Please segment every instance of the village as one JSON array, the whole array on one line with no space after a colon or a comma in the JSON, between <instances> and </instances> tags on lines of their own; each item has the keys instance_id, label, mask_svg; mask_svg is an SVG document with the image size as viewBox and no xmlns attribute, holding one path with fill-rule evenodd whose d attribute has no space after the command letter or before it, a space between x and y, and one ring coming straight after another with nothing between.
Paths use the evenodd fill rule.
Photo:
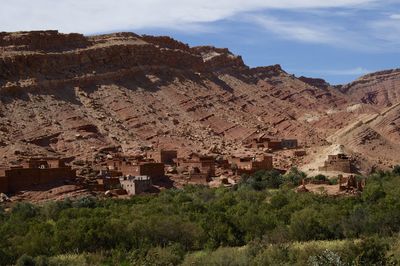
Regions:
<instances>
[{"instance_id":1,"label":"village","mask_svg":"<svg viewBox=\"0 0 400 266\"><path fill-rule=\"evenodd\" d=\"M300 146L297 139L279 139L262 134L245 140L241 143L251 152L227 155L192 153L182 155L179 150L167 149L149 150L144 153L135 155L127 155L117 152L107 154L105 158L97 162L91 162L90 171L96 174L90 178L77 174L77 170L71 166L71 158L36 157L22 158L18 164L0 166L0 192L4 201L15 196L17 200L24 200L19 195L27 191L48 191L55 187L72 186L76 189L93 195L111 197L126 197L146 193L156 193L164 189L175 188L181 188L187 185L203 185L211 187L231 187L236 185L244 174L248 176L260 171L267 171L276 170L283 174L287 171L274 157L281 156L281 152L285 152L295 165L297 159L307 155L307 150ZM318 167L318 173L334 173L338 177L339 183L332 186L328 181L316 181L310 178L302 179L302 184L297 188L297 192L319 192L323 190L336 195L361 191L364 185L355 179L351 158L343 153L329 154L324 163Z\"/></svg>"}]
</instances>

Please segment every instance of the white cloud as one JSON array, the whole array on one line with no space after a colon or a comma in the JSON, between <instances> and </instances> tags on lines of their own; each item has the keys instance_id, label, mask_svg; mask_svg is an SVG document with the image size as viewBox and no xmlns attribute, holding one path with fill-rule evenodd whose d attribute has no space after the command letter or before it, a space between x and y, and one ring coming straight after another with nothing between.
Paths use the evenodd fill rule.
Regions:
<instances>
[{"instance_id":1,"label":"white cloud","mask_svg":"<svg viewBox=\"0 0 400 266\"><path fill-rule=\"evenodd\" d=\"M369 70L361 67L358 67L350 69L332 70L323 70L319 73L323 73L329 75L339 75L337 76L344 75L354 76L357 75L364 75L368 73L369 73L373 72Z\"/></svg>"},{"instance_id":2,"label":"white cloud","mask_svg":"<svg viewBox=\"0 0 400 266\"><path fill-rule=\"evenodd\" d=\"M400 14L398 15L392 15L388 18L371 21L368 25L371 32L377 40L378 39L382 43L383 43L385 48L389 50L398 50L400 43Z\"/></svg>"},{"instance_id":3,"label":"white cloud","mask_svg":"<svg viewBox=\"0 0 400 266\"><path fill-rule=\"evenodd\" d=\"M294 72L298 72L308 74L328 75L329 76L358 76L365 75L365 74L373 72L373 71L366 69L362 67L355 67L357 68L343 69L329 69L309 70L300 70L302 71L296 70L290 70L288 71Z\"/></svg>"},{"instance_id":4,"label":"white cloud","mask_svg":"<svg viewBox=\"0 0 400 266\"><path fill-rule=\"evenodd\" d=\"M396 20L400 20L400 14L394 14L390 15L390 18Z\"/></svg>"},{"instance_id":5,"label":"white cloud","mask_svg":"<svg viewBox=\"0 0 400 266\"><path fill-rule=\"evenodd\" d=\"M250 20L268 30L282 37L282 38L296 40L304 42L315 43L331 43L336 41L338 39L330 31L326 26L326 25L321 27L317 25L313 25L309 24L301 23L297 21L286 21L278 19L273 17L259 16L249 16Z\"/></svg>"},{"instance_id":6,"label":"white cloud","mask_svg":"<svg viewBox=\"0 0 400 266\"><path fill-rule=\"evenodd\" d=\"M199 0L106 0L5 0L1 2L0 15L0 31L8 31L42 29L58 29L63 32L75 32L90 33L125 30L134 30L153 27L178 28L184 28L193 24L211 22L227 18L240 13L265 9L289 9L293 10L304 9L320 9L336 7L346 7L350 8L368 5L378 0L337 0L333 1L319 0ZM315 33L306 30L299 34L311 36Z\"/></svg>"},{"instance_id":7,"label":"white cloud","mask_svg":"<svg viewBox=\"0 0 400 266\"><path fill-rule=\"evenodd\" d=\"M353 30L349 27L339 25L333 21L327 20L323 17L315 18L304 20L292 20L269 16L261 15L248 15L247 17L250 22L257 24L266 30L273 33L283 39L292 40L300 42L318 44L325 44L330 46L367 51L376 51L378 47L373 47L369 44L367 39L361 31Z\"/></svg>"}]
</instances>

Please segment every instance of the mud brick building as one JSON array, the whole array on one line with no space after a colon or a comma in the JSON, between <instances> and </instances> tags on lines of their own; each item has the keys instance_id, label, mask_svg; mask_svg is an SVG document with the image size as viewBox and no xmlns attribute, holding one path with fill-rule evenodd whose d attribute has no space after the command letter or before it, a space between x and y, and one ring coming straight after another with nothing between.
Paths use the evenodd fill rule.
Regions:
<instances>
[{"instance_id":1,"label":"mud brick building","mask_svg":"<svg viewBox=\"0 0 400 266\"><path fill-rule=\"evenodd\" d=\"M75 170L72 170L70 166L66 166L63 160L52 158L33 158L26 160L19 166L0 170L0 192L7 193L14 193L23 190L28 190L40 185L62 182L69 179L75 178L76 174Z\"/></svg>"},{"instance_id":2,"label":"mud brick building","mask_svg":"<svg viewBox=\"0 0 400 266\"><path fill-rule=\"evenodd\" d=\"M261 170L272 170L273 168L273 159L272 155L268 155L266 154L259 157L244 156L236 157L232 156L228 161L232 164L230 165L235 165L236 167L237 174L251 174Z\"/></svg>"},{"instance_id":3,"label":"mud brick building","mask_svg":"<svg viewBox=\"0 0 400 266\"><path fill-rule=\"evenodd\" d=\"M97 187L96 185L97 190L104 191L112 189L116 189L116 188L120 187L120 182L119 178L112 177L108 177L106 178L98 178L96 179L97 183Z\"/></svg>"},{"instance_id":4,"label":"mud brick building","mask_svg":"<svg viewBox=\"0 0 400 266\"><path fill-rule=\"evenodd\" d=\"M107 166L110 171L114 171L121 172L125 176L129 175L134 176L148 176L154 181L162 179L165 175L165 167L164 163L160 163L152 161L142 161L135 158L127 157L119 157L107 160Z\"/></svg>"},{"instance_id":5,"label":"mud brick building","mask_svg":"<svg viewBox=\"0 0 400 266\"><path fill-rule=\"evenodd\" d=\"M187 168L190 174L191 172L193 176L194 177L197 173L198 177L198 178L202 179L203 177L208 180L209 179L214 176L215 176L215 158L212 156L208 156L195 154L191 154L188 158L179 158L175 161L177 161L177 165L178 167Z\"/></svg>"},{"instance_id":6,"label":"mud brick building","mask_svg":"<svg viewBox=\"0 0 400 266\"><path fill-rule=\"evenodd\" d=\"M148 158L153 159L155 162L162 163L169 165L171 165L175 164L174 160L177 159L177 151L175 150L158 150L160 151L151 152L148 154Z\"/></svg>"},{"instance_id":7,"label":"mud brick building","mask_svg":"<svg viewBox=\"0 0 400 266\"><path fill-rule=\"evenodd\" d=\"M149 176L127 176L125 177L120 177L119 181L121 185L122 188L126 191L128 195L136 195L144 192L150 189L152 185L151 177Z\"/></svg>"},{"instance_id":8,"label":"mud brick building","mask_svg":"<svg viewBox=\"0 0 400 266\"><path fill-rule=\"evenodd\" d=\"M339 154L335 155L328 155L328 160L324 161L324 166L320 167L319 166L319 171L335 171L347 173L352 173L351 166L351 161L349 157L347 155L343 154Z\"/></svg>"},{"instance_id":9,"label":"mud brick building","mask_svg":"<svg viewBox=\"0 0 400 266\"><path fill-rule=\"evenodd\" d=\"M298 147L298 143L297 139L279 139L275 137L269 136L265 134L262 134L257 137L254 137L250 139L244 140L244 144L249 147L258 149L260 148L264 148L272 150L272 151L284 149L291 149L296 148Z\"/></svg>"},{"instance_id":10,"label":"mud brick building","mask_svg":"<svg viewBox=\"0 0 400 266\"><path fill-rule=\"evenodd\" d=\"M281 141L275 138L269 136L261 135L261 136L254 138L249 141L247 141L248 146L252 148L267 148L273 150L278 150L282 148L281 143Z\"/></svg>"}]
</instances>

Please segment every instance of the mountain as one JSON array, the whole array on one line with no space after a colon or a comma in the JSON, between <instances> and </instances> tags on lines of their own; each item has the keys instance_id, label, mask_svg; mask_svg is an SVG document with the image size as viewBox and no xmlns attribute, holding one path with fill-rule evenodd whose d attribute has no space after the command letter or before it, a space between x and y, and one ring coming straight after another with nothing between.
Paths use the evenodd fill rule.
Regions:
<instances>
[{"instance_id":1,"label":"mountain","mask_svg":"<svg viewBox=\"0 0 400 266\"><path fill-rule=\"evenodd\" d=\"M400 117L400 70L388 70L367 75L349 84L341 86L332 86L323 80L303 77L298 78L284 71L279 65L251 68L245 65L241 57L233 54L227 49L208 46L192 47L168 37L141 36L131 33L119 33L95 36L84 36L80 34L62 34L55 31L0 33L0 144L1 162L13 160L22 155L41 154L45 155L72 156L77 160L93 160L111 150L119 150L128 154L156 148L177 148L183 153L194 151L212 151L221 154L228 154L245 150L241 142L248 137L263 133L278 137L298 138L305 147L314 147L341 144L360 160L360 170L367 170L370 166L387 168L399 161Z\"/></svg>"}]
</instances>

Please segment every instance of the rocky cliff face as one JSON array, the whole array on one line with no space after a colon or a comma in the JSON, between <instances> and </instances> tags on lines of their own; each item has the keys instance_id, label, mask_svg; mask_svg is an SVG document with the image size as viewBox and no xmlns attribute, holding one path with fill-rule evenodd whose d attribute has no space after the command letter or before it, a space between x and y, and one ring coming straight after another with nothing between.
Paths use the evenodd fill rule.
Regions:
<instances>
[{"instance_id":1,"label":"rocky cliff face","mask_svg":"<svg viewBox=\"0 0 400 266\"><path fill-rule=\"evenodd\" d=\"M348 95L350 95L353 99L362 103L370 104L375 105L379 107L388 107L400 102L400 93L399 89L400 83L400 69L394 69L390 70L382 71L366 75L361 77L357 80L353 82L342 87L341 90Z\"/></svg>"},{"instance_id":2,"label":"rocky cliff face","mask_svg":"<svg viewBox=\"0 0 400 266\"><path fill-rule=\"evenodd\" d=\"M88 37L78 34L61 34L55 31L0 33L0 151L3 161L11 160L21 155L40 154L74 156L78 159L92 159L103 151L117 149L132 153L151 147L177 148L183 151L198 150L206 151L210 149L221 154L243 150L242 140L254 134L266 133L280 137L296 137L305 145L311 146L328 144L327 138L362 115L383 113L383 106L399 101L398 71L376 73L345 86L339 90L318 79L297 78L287 73L278 65L255 68L246 67L241 57L233 54L227 49L204 46L200 47L191 47L168 37L141 36L131 33L120 33ZM390 113L384 123L389 128L378 134L393 140L398 131L390 127L398 109ZM385 96L368 98L373 90ZM378 91L383 86L385 92Z\"/></svg>"}]
</instances>

